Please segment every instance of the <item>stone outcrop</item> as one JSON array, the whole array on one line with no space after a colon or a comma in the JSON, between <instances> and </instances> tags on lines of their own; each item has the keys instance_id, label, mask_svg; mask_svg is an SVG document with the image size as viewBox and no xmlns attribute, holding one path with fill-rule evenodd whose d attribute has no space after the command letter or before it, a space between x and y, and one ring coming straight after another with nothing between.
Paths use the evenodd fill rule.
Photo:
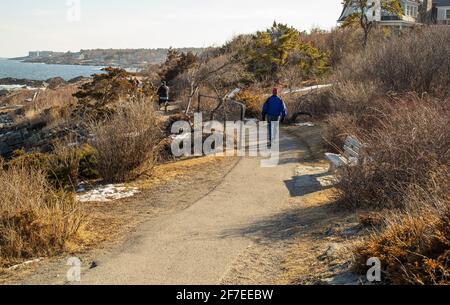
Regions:
<instances>
[{"instance_id":1,"label":"stone outcrop","mask_svg":"<svg viewBox=\"0 0 450 305\"><path fill-rule=\"evenodd\" d=\"M19 126L15 125L13 121L9 117L7 113L0 114L0 156L7 158L16 150L21 149L47 152L51 149L51 145L54 140L58 138L61 138L69 132L63 128L50 130L45 127L45 123L38 123Z\"/></svg>"},{"instance_id":2,"label":"stone outcrop","mask_svg":"<svg viewBox=\"0 0 450 305\"><path fill-rule=\"evenodd\" d=\"M21 79L20 79L8 77L9 78L4 78L0 79L0 85L17 85L33 87L37 88L40 87L44 87L48 84L44 81L37 80Z\"/></svg>"}]
</instances>

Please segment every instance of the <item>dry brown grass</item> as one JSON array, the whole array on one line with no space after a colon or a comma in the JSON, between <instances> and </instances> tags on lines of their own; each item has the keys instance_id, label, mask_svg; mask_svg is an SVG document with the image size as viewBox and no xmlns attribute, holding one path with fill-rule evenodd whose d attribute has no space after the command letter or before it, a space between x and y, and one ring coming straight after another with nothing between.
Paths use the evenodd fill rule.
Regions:
<instances>
[{"instance_id":1,"label":"dry brown grass","mask_svg":"<svg viewBox=\"0 0 450 305\"><path fill-rule=\"evenodd\" d=\"M160 138L160 130L152 106L144 101L126 103L114 114L104 121L91 123L90 129L94 136L90 143L96 150L95 154L97 163L97 168L99 173L104 180L110 182L121 182L133 179L152 168L155 162L154 150Z\"/></svg>"},{"instance_id":2,"label":"dry brown grass","mask_svg":"<svg viewBox=\"0 0 450 305\"><path fill-rule=\"evenodd\" d=\"M5 267L32 258L54 255L66 250L71 243L78 238L84 218L84 214L81 207L77 205L71 195L62 193L56 193L49 185L44 174L39 171L18 167L11 167L7 170L0 170L0 226L0 267Z\"/></svg>"},{"instance_id":3,"label":"dry brown grass","mask_svg":"<svg viewBox=\"0 0 450 305\"><path fill-rule=\"evenodd\" d=\"M415 190L408 196L405 212L401 213L393 213L384 222L384 230L376 233L366 240L358 244L355 249L357 255L356 259L355 270L364 274L367 270L366 261L372 257L378 257L382 263L384 281L393 284L413 284L418 285L443 284L450 285L450 202L431 195L427 192Z\"/></svg>"},{"instance_id":4,"label":"dry brown grass","mask_svg":"<svg viewBox=\"0 0 450 305\"><path fill-rule=\"evenodd\" d=\"M13 153L13 158L6 163L6 167L18 167L36 171L40 171L45 174L48 182L56 189L74 190L80 180L98 179L98 174L95 169L96 164L95 155L95 151L90 145L86 144L78 146L73 145L74 140L70 141L71 137L54 142L52 153L45 153L35 152L27 153L23 150L18 150Z\"/></svg>"},{"instance_id":5,"label":"dry brown grass","mask_svg":"<svg viewBox=\"0 0 450 305\"><path fill-rule=\"evenodd\" d=\"M69 107L77 104L77 99L72 96L77 90L77 85L69 85L54 90L48 89L45 91L40 91L36 99L32 102L25 102L23 99L19 104L24 105L23 111L20 115L12 114L12 118L16 124L31 124L44 123L49 126L58 124L66 120L70 114Z\"/></svg>"}]
</instances>

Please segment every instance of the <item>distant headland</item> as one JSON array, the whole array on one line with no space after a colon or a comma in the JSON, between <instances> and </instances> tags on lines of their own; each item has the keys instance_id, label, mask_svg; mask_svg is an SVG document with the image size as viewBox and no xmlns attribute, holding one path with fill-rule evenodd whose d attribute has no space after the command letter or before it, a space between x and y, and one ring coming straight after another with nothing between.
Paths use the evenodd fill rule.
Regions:
<instances>
[{"instance_id":1,"label":"distant headland","mask_svg":"<svg viewBox=\"0 0 450 305\"><path fill-rule=\"evenodd\" d=\"M73 65L98 66L113 66L139 70L153 64L159 64L165 61L169 49L165 48L160 48L156 49L104 49L82 50L78 52L64 52L42 51L30 51L28 56L15 58L11 58L11 60L18 60L29 63L41 63L50 64ZM175 50L182 52L192 52L199 55L204 49L202 48L179 48Z\"/></svg>"}]
</instances>

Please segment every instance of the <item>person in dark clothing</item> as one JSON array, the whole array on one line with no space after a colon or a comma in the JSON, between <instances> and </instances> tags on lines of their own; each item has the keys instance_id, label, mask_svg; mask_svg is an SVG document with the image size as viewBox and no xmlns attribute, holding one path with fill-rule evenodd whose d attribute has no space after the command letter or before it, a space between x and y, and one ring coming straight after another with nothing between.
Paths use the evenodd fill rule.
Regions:
<instances>
[{"instance_id":1,"label":"person in dark clothing","mask_svg":"<svg viewBox=\"0 0 450 305\"><path fill-rule=\"evenodd\" d=\"M135 88L139 88L140 84L140 81L135 77L133 80L133 84Z\"/></svg>"},{"instance_id":2,"label":"person in dark clothing","mask_svg":"<svg viewBox=\"0 0 450 305\"><path fill-rule=\"evenodd\" d=\"M267 120L268 126L269 148L272 144L273 136L276 136L277 130L275 130L275 126L272 122L279 122L279 121L283 122L287 116L287 110L285 104L282 99L278 95L278 88L273 88L273 94L265 103L263 107L262 114L262 121Z\"/></svg>"},{"instance_id":3,"label":"person in dark clothing","mask_svg":"<svg viewBox=\"0 0 450 305\"><path fill-rule=\"evenodd\" d=\"M170 90L165 81L163 81L162 80L161 85L158 89L157 94L159 98L159 107L161 107L161 105L167 106L167 105L169 101L169 96Z\"/></svg>"}]
</instances>

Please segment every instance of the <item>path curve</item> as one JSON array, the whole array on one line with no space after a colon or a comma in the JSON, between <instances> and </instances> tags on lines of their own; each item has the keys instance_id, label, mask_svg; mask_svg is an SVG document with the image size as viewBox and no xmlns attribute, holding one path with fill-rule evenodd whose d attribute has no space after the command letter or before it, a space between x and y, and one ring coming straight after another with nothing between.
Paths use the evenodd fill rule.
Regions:
<instances>
[{"instance_id":1,"label":"path curve","mask_svg":"<svg viewBox=\"0 0 450 305\"><path fill-rule=\"evenodd\" d=\"M129 237L125 243L97 260L97 267L83 273L81 284L188 284L192 285L219 284L239 255L253 243L252 238L241 229L289 208L285 204L291 195L286 183L292 179L295 169L304 153L299 141L282 133L280 141L280 164L273 168L261 168L259 158L244 157L214 190L185 210L149 221L143 224Z\"/></svg>"}]
</instances>

